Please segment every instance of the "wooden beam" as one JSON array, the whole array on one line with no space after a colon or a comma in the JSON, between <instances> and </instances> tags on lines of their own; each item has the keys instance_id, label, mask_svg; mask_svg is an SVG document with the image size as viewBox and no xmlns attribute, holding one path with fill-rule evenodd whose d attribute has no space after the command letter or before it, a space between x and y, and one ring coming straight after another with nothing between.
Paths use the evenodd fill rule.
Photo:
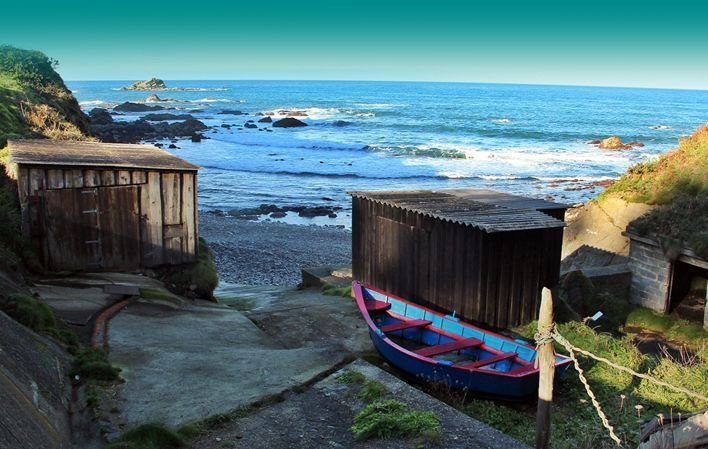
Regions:
<instances>
[{"instance_id":1,"label":"wooden beam","mask_svg":"<svg viewBox=\"0 0 708 449\"><path fill-rule=\"evenodd\" d=\"M536 449L544 449L549 448L551 424L551 407L553 396L553 384L555 369L555 354L553 340L543 342L538 345L537 359L539 370L539 382L537 412L536 443ZM553 303L551 291L544 286L542 293L541 306L540 306L538 330L539 335L544 336L550 335L553 329Z\"/></svg>"}]
</instances>

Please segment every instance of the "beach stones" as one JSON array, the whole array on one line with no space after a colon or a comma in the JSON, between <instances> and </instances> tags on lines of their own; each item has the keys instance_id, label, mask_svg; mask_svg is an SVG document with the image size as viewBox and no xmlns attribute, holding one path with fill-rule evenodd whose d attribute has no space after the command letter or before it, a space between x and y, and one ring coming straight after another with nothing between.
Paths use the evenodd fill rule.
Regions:
<instances>
[{"instance_id":1,"label":"beach stones","mask_svg":"<svg viewBox=\"0 0 708 449\"><path fill-rule=\"evenodd\" d=\"M275 121L272 126L275 127L287 128L290 127L302 127L307 126L307 124L295 118L291 117L287 117L282 119Z\"/></svg>"}]
</instances>

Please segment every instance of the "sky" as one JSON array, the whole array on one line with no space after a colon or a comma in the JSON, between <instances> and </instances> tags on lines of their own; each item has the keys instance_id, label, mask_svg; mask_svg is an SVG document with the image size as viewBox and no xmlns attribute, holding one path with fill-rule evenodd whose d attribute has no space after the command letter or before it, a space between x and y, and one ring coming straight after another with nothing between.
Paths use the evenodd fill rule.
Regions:
<instances>
[{"instance_id":1,"label":"sky","mask_svg":"<svg viewBox=\"0 0 708 449\"><path fill-rule=\"evenodd\" d=\"M119 2L18 0L0 7L0 43L39 50L60 61L58 72L67 80L138 80L155 76L166 80L187 79L323 79L346 80L411 80L586 85L708 89L708 3L704 0L541 0L300 0L171 2L123 0Z\"/></svg>"}]
</instances>

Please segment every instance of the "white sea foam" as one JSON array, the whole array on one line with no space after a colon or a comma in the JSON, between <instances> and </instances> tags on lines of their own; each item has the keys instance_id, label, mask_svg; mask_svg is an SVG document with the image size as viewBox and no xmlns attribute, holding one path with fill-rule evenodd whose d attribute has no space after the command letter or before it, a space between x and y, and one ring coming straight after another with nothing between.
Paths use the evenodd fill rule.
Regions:
<instances>
[{"instance_id":1,"label":"white sea foam","mask_svg":"<svg viewBox=\"0 0 708 449\"><path fill-rule=\"evenodd\" d=\"M245 101L246 100L236 99L216 98L212 98L209 97L196 100L192 100L189 102L194 103L244 103Z\"/></svg>"},{"instance_id":2,"label":"white sea foam","mask_svg":"<svg viewBox=\"0 0 708 449\"><path fill-rule=\"evenodd\" d=\"M652 125L648 127L649 129L656 130L668 130L672 129L672 127L667 125L662 125L658 124L660 125Z\"/></svg>"},{"instance_id":3,"label":"white sea foam","mask_svg":"<svg viewBox=\"0 0 708 449\"><path fill-rule=\"evenodd\" d=\"M511 123L511 120L507 118L500 118L498 119L491 119L490 121L494 123L501 124L507 124Z\"/></svg>"},{"instance_id":4,"label":"white sea foam","mask_svg":"<svg viewBox=\"0 0 708 449\"><path fill-rule=\"evenodd\" d=\"M358 107L364 108L379 109L390 109L398 107L403 107L407 106L402 104L382 103L355 103L354 105Z\"/></svg>"},{"instance_id":5,"label":"white sea foam","mask_svg":"<svg viewBox=\"0 0 708 449\"><path fill-rule=\"evenodd\" d=\"M79 102L79 105L84 106L95 106L104 104L108 104L101 100L86 100L88 101L83 101Z\"/></svg>"}]
</instances>

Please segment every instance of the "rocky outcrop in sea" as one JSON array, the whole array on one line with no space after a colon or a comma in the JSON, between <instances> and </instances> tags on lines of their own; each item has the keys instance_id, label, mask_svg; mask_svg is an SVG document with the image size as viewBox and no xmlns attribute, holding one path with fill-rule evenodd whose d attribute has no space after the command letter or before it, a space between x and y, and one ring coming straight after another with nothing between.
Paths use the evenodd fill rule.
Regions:
<instances>
[{"instance_id":1,"label":"rocky outcrop in sea","mask_svg":"<svg viewBox=\"0 0 708 449\"><path fill-rule=\"evenodd\" d=\"M200 133L208 128L205 124L189 115L176 116L171 114L150 114L136 121L128 122L116 122L106 109L96 108L90 112L91 121L90 130L93 135L105 142L128 143L137 143L141 141L185 137L194 139L197 135L201 141ZM162 121L153 124L146 119L152 115L168 115L172 117L187 117L174 123L169 123Z\"/></svg>"}]
</instances>

